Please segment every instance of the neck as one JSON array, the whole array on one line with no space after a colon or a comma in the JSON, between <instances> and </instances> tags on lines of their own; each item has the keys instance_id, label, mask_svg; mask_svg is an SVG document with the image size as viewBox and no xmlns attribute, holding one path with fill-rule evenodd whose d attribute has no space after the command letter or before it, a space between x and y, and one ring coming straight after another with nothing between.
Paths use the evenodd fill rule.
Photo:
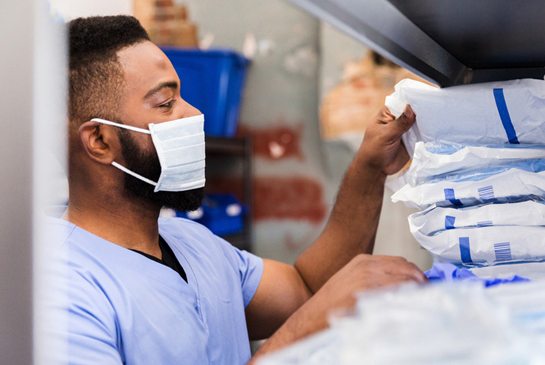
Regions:
<instances>
[{"instance_id":1,"label":"neck","mask_svg":"<svg viewBox=\"0 0 545 365\"><path fill-rule=\"evenodd\" d=\"M123 196L106 196L97 192L96 195L91 193L81 194L70 194L70 200L68 208L62 218L93 234L111 242L126 248L136 250L161 258L161 253L159 245L158 220L160 207L150 203L137 200L132 200ZM98 195L103 197L97 200Z\"/></svg>"}]
</instances>

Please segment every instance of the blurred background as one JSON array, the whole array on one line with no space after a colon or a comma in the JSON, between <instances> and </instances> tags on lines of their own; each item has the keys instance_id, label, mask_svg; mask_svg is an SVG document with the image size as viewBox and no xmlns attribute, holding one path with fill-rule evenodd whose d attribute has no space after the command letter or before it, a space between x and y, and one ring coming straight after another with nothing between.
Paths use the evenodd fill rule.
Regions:
<instances>
[{"instance_id":1,"label":"blurred background","mask_svg":"<svg viewBox=\"0 0 545 365\"><path fill-rule=\"evenodd\" d=\"M82 16L120 14L132 14L140 20L156 44L163 46L181 77L182 96L206 114L205 131L207 135L207 187L209 196L202 210L188 216L202 222L237 246L248 249L260 256L291 263L320 233L327 220L344 173L361 142L366 125L384 104L384 99L400 79L416 76L372 52L363 45L283 0L183 0L49 0L53 18L66 21ZM374 253L403 256L423 269L431 267L431 256L420 247L409 233L407 216L412 212L401 204L392 204L387 190ZM241 209L233 209L239 203Z\"/></svg>"}]
</instances>

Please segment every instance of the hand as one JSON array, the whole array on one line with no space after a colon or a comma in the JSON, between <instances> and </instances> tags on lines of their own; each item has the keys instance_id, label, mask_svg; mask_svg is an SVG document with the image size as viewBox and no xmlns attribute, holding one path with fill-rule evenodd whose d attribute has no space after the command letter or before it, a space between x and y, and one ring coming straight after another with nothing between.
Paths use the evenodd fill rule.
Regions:
<instances>
[{"instance_id":1,"label":"hand","mask_svg":"<svg viewBox=\"0 0 545 365\"><path fill-rule=\"evenodd\" d=\"M329 312L334 309L345 308L352 308L356 301L355 294L362 291L372 289L400 284L404 282L427 282L428 280L422 271L418 269L415 265L400 257L384 256L376 256L361 254L353 259L327 281L321 289L309 300L305 306L313 306L313 313L315 310L315 317L322 328L327 327L327 320Z\"/></svg>"},{"instance_id":2,"label":"hand","mask_svg":"<svg viewBox=\"0 0 545 365\"><path fill-rule=\"evenodd\" d=\"M328 327L328 317L330 312L335 309L354 307L355 301L355 293L365 290L397 284L409 281L424 282L428 279L415 265L402 258L385 256L375 256L360 254L353 259L326 282L308 301L289 317L282 327L261 347L249 364L254 364L258 357L283 347Z\"/></svg>"},{"instance_id":3,"label":"hand","mask_svg":"<svg viewBox=\"0 0 545 365\"><path fill-rule=\"evenodd\" d=\"M365 137L358 153L361 159L363 164L385 175L390 175L397 172L408 162L410 157L406 151L401 140L401 136L412 127L415 122L416 116L411 108L408 104L403 114L396 120L387 107L383 107L365 131Z\"/></svg>"}]
</instances>

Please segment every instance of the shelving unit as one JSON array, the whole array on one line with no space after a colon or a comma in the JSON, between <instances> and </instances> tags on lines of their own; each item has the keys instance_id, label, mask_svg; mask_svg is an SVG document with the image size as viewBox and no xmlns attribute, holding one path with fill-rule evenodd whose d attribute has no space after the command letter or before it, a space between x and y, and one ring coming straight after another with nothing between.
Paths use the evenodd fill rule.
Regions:
<instances>
[{"instance_id":1,"label":"shelving unit","mask_svg":"<svg viewBox=\"0 0 545 365\"><path fill-rule=\"evenodd\" d=\"M524 78L544 79L545 71L545 6L543 0L398 0L287 0L325 21L330 23L382 55L426 79L442 87L464 84Z\"/></svg>"},{"instance_id":2,"label":"shelving unit","mask_svg":"<svg viewBox=\"0 0 545 365\"><path fill-rule=\"evenodd\" d=\"M222 237L228 241L236 247L251 252L252 250L252 213L251 211L253 204L252 173L252 141L251 137L247 136L243 138L230 138L205 136L206 148L206 154L207 158L229 157L242 159L243 171L243 203L249 209L245 212L244 219L244 230L240 233Z\"/></svg>"}]
</instances>

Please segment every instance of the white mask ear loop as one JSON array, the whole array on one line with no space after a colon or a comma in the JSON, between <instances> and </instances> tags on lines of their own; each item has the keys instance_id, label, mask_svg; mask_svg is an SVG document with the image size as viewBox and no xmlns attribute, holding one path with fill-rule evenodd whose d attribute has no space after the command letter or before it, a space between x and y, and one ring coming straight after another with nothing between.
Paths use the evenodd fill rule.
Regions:
<instances>
[{"instance_id":1,"label":"white mask ear loop","mask_svg":"<svg viewBox=\"0 0 545 365\"><path fill-rule=\"evenodd\" d=\"M127 125L117 123L102 119L98 118L94 118L90 121L95 121L100 123L118 127L126 129L151 135L151 132L148 130ZM126 173L147 183L154 186L157 186L157 183L134 172L121 165L114 161L111 164L115 167Z\"/></svg>"},{"instance_id":2,"label":"white mask ear loop","mask_svg":"<svg viewBox=\"0 0 545 365\"><path fill-rule=\"evenodd\" d=\"M154 186L157 186L157 183L138 174L128 169L114 161L111 164L115 167L116 167L122 171L139 179L145 182Z\"/></svg>"},{"instance_id":3,"label":"white mask ear loop","mask_svg":"<svg viewBox=\"0 0 545 365\"><path fill-rule=\"evenodd\" d=\"M93 121L98 122L100 123L118 127L138 132L147 134L151 134L150 130L135 127L128 125L117 123L102 119L98 118L94 118L90 120Z\"/></svg>"}]
</instances>

